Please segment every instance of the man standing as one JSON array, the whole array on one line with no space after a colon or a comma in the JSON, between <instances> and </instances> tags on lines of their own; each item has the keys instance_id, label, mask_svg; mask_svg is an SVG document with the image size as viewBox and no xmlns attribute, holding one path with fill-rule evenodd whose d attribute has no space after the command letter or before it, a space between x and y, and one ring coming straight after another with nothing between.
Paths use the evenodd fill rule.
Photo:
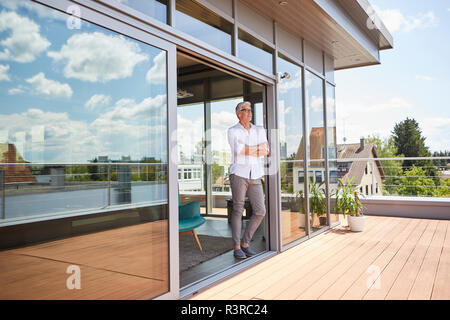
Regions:
<instances>
[{"instance_id":1,"label":"man standing","mask_svg":"<svg viewBox=\"0 0 450 320\"><path fill-rule=\"evenodd\" d=\"M232 154L232 163L230 169L230 183L232 192L233 208L231 223L232 227L232 235L234 243L234 256L240 259L244 259L248 256L256 255L249 245L254 233L265 216L266 211L261 179L264 173L260 158L269 154L270 152L265 130L262 126L256 126L251 123L252 115L251 102L245 101L238 104L235 109L239 122L228 129L228 141L230 145ZM244 210L245 198L247 194L252 208L253 213L248 223L242 241L240 239L242 224L242 215Z\"/></svg>"}]
</instances>

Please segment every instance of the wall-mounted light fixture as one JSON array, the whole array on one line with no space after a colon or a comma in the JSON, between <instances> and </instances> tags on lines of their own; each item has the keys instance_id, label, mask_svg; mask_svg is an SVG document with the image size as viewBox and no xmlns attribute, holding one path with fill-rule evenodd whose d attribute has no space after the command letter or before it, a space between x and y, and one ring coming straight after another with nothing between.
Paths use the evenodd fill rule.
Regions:
<instances>
[{"instance_id":1,"label":"wall-mounted light fixture","mask_svg":"<svg viewBox=\"0 0 450 320\"><path fill-rule=\"evenodd\" d=\"M283 72L285 73L278 73L279 78L280 80L285 79L290 79L290 74L287 72Z\"/></svg>"}]
</instances>

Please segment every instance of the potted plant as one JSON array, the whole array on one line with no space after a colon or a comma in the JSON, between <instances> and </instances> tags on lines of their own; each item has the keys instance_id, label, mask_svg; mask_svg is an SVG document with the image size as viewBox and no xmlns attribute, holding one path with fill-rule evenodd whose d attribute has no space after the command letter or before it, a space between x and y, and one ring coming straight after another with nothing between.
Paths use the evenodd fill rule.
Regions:
<instances>
[{"instance_id":1,"label":"potted plant","mask_svg":"<svg viewBox=\"0 0 450 320\"><path fill-rule=\"evenodd\" d=\"M324 193L324 189L321 188L324 183L323 181L318 185L315 179L309 184L310 200L311 224L311 225L315 225L315 216L319 217L319 225L327 225L327 219L325 214L326 212L326 198Z\"/></svg>"},{"instance_id":2,"label":"potted plant","mask_svg":"<svg viewBox=\"0 0 450 320\"><path fill-rule=\"evenodd\" d=\"M348 223L350 230L356 232L363 231L365 223L365 218L362 211L363 206L359 198L358 193L355 188L354 183L354 177L349 178L346 185L342 180L338 179L338 188L335 193L336 200L335 203L335 209L337 213L341 212L344 216L349 215Z\"/></svg>"},{"instance_id":3,"label":"potted plant","mask_svg":"<svg viewBox=\"0 0 450 320\"><path fill-rule=\"evenodd\" d=\"M362 210L363 206L358 196L358 192L356 191L352 194L354 194L352 206L349 217L349 224L350 230L356 232L360 232L364 230L365 224L365 217Z\"/></svg>"},{"instance_id":4,"label":"potted plant","mask_svg":"<svg viewBox=\"0 0 450 320\"><path fill-rule=\"evenodd\" d=\"M298 224L301 228L305 227L306 223L306 221L304 211L304 194L302 190L296 192L294 197L290 199L290 211L297 215L298 219Z\"/></svg>"}]
</instances>

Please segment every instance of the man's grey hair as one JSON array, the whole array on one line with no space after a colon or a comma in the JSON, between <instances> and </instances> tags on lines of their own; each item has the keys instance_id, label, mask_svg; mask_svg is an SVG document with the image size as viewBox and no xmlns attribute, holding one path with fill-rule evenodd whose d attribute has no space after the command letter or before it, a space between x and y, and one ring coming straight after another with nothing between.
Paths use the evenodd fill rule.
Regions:
<instances>
[{"instance_id":1,"label":"man's grey hair","mask_svg":"<svg viewBox=\"0 0 450 320\"><path fill-rule=\"evenodd\" d=\"M238 103L235 109L235 111L236 113L241 111L241 108L245 105L249 105L247 106L251 107L251 103L248 101L244 101L239 103Z\"/></svg>"}]
</instances>

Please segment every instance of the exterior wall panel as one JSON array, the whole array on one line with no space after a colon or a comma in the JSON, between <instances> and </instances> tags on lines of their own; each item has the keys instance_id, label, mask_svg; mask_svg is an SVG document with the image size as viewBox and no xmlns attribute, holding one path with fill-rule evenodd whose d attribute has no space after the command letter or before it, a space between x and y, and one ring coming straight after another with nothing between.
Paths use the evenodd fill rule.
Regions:
<instances>
[{"instance_id":1,"label":"exterior wall panel","mask_svg":"<svg viewBox=\"0 0 450 320\"><path fill-rule=\"evenodd\" d=\"M302 39L299 38L294 35L293 35L281 27L279 25L277 28L277 42L278 48L282 50L303 61L302 46Z\"/></svg>"},{"instance_id":2,"label":"exterior wall panel","mask_svg":"<svg viewBox=\"0 0 450 320\"><path fill-rule=\"evenodd\" d=\"M255 33L271 43L273 43L273 25L272 21L257 13L252 9L245 5L239 1L237 1L237 21L241 24L250 29Z\"/></svg>"},{"instance_id":3,"label":"exterior wall panel","mask_svg":"<svg viewBox=\"0 0 450 320\"><path fill-rule=\"evenodd\" d=\"M323 64L323 60L322 51L321 50L310 43L306 41L304 41L304 56L305 64L309 67L313 68L314 70L322 75L323 75L323 71L324 69Z\"/></svg>"}]
</instances>

